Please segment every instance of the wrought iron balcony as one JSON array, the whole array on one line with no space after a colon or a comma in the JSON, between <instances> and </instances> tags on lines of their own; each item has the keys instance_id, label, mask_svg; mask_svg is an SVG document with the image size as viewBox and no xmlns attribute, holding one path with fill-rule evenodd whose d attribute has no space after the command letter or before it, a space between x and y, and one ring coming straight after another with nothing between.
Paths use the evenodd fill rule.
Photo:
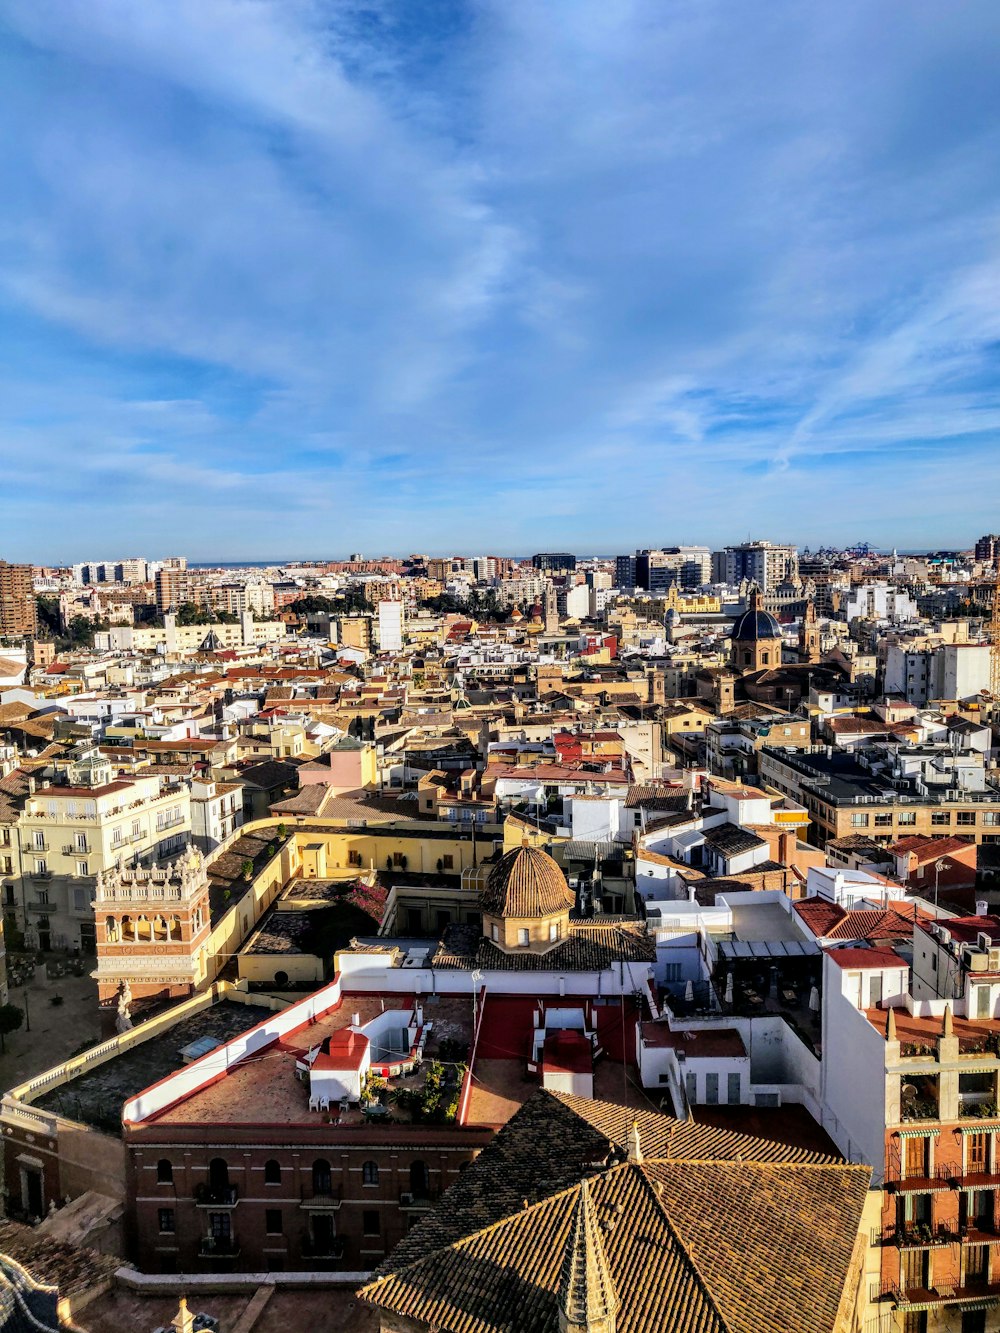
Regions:
<instances>
[{"instance_id":1,"label":"wrought iron balcony","mask_svg":"<svg viewBox=\"0 0 1000 1333\"><path fill-rule=\"evenodd\" d=\"M213 1186L200 1182L195 1189L195 1198L196 1206L208 1208L226 1208L235 1207L238 1202L239 1194L237 1186L231 1184L224 1186Z\"/></svg>"}]
</instances>

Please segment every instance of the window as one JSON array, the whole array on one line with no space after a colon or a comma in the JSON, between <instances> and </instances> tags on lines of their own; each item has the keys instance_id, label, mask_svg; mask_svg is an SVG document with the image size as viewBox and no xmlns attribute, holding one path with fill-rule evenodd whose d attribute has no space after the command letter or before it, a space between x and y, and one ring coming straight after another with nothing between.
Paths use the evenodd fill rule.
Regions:
<instances>
[{"instance_id":1,"label":"window","mask_svg":"<svg viewBox=\"0 0 1000 1333\"><path fill-rule=\"evenodd\" d=\"M549 931L549 942L557 941L559 938L559 924L555 922L550 924Z\"/></svg>"},{"instance_id":2,"label":"window","mask_svg":"<svg viewBox=\"0 0 1000 1333\"><path fill-rule=\"evenodd\" d=\"M265 1232L269 1235L278 1235L282 1234L283 1228L282 1211L279 1209L265 1209Z\"/></svg>"},{"instance_id":3,"label":"window","mask_svg":"<svg viewBox=\"0 0 1000 1333\"><path fill-rule=\"evenodd\" d=\"M710 1105L716 1105L719 1101L719 1077L718 1073L706 1073L706 1103Z\"/></svg>"},{"instance_id":4,"label":"window","mask_svg":"<svg viewBox=\"0 0 1000 1333\"><path fill-rule=\"evenodd\" d=\"M985 825L992 826L1000 825L1000 811L986 811L982 813L982 821Z\"/></svg>"},{"instance_id":5,"label":"window","mask_svg":"<svg viewBox=\"0 0 1000 1333\"><path fill-rule=\"evenodd\" d=\"M8 884L5 888L5 900L7 905L14 906L16 905L15 892L13 884Z\"/></svg>"},{"instance_id":6,"label":"window","mask_svg":"<svg viewBox=\"0 0 1000 1333\"><path fill-rule=\"evenodd\" d=\"M687 1070L685 1074L685 1088L687 1099L690 1105L697 1103L697 1081L696 1074L691 1070Z\"/></svg>"},{"instance_id":7,"label":"window","mask_svg":"<svg viewBox=\"0 0 1000 1333\"><path fill-rule=\"evenodd\" d=\"M891 813L877 813L874 817L874 825L882 827L891 826L893 821L893 817Z\"/></svg>"},{"instance_id":8,"label":"window","mask_svg":"<svg viewBox=\"0 0 1000 1333\"><path fill-rule=\"evenodd\" d=\"M965 826L973 826L976 821L976 811L959 811L956 815L956 821L958 825Z\"/></svg>"},{"instance_id":9,"label":"window","mask_svg":"<svg viewBox=\"0 0 1000 1333\"><path fill-rule=\"evenodd\" d=\"M498 943L499 937L499 929L497 924L493 923L491 926L491 940Z\"/></svg>"},{"instance_id":10,"label":"window","mask_svg":"<svg viewBox=\"0 0 1000 1333\"><path fill-rule=\"evenodd\" d=\"M209 1234L217 1241L228 1242L231 1238L232 1233L231 1222L231 1214L227 1213L209 1213Z\"/></svg>"},{"instance_id":11,"label":"window","mask_svg":"<svg viewBox=\"0 0 1000 1333\"><path fill-rule=\"evenodd\" d=\"M947 811L933 811L931 817L931 824L936 826L949 825L951 822L951 812Z\"/></svg>"},{"instance_id":12,"label":"window","mask_svg":"<svg viewBox=\"0 0 1000 1333\"><path fill-rule=\"evenodd\" d=\"M852 813L851 818L851 823L852 827L867 827L869 823L869 815L866 813Z\"/></svg>"},{"instance_id":13,"label":"window","mask_svg":"<svg viewBox=\"0 0 1000 1333\"><path fill-rule=\"evenodd\" d=\"M330 1164L326 1159L317 1159L312 1165L312 1182L314 1195L320 1195L327 1196L332 1194L332 1180Z\"/></svg>"},{"instance_id":14,"label":"window","mask_svg":"<svg viewBox=\"0 0 1000 1333\"><path fill-rule=\"evenodd\" d=\"M44 831L37 830L32 833L32 844L35 849L41 850L45 850L45 836Z\"/></svg>"},{"instance_id":15,"label":"window","mask_svg":"<svg viewBox=\"0 0 1000 1333\"><path fill-rule=\"evenodd\" d=\"M157 1164L157 1183L173 1183L173 1176L172 1163L167 1159L160 1159Z\"/></svg>"},{"instance_id":16,"label":"window","mask_svg":"<svg viewBox=\"0 0 1000 1333\"><path fill-rule=\"evenodd\" d=\"M454 859L452 854L443 854L441 859L442 861L442 866L443 870L452 870L454 866Z\"/></svg>"},{"instance_id":17,"label":"window","mask_svg":"<svg viewBox=\"0 0 1000 1333\"><path fill-rule=\"evenodd\" d=\"M74 837L74 844L76 851L86 853L88 850L86 833L77 832Z\"/></svg>"},{"instance_id":18,"label":"window","mask_svg":"<svg viewBox=\"0 0 1000 1333\"><path fill-rule=\"evenodd\" d=\"M740 1103L741 1099L741 1082L740 1073L732 1072L727 1075L727 1100L729 1104L736 1105Z\"/></svg>"},{"instance_id":19,"label":"window","mask_svg":"<svg viewBox=\"0 0 1000 1333\"><path fill-rule=\"evenodd\" d=\"M158 1212L159 1233L164 1234L173 1234L175 1231L175 1211L171 1208L160 1208Z\"/></svg>"},{"instance_id":20,"label":"window","mask_svg":"<svg viewBox=\"0 0 1000 1333\"><path fill-rule=\"evenodd\" d=\"M976 1132L965 1136L965 1142L967 1158L966 1169L969 1174L986 1173L988 1169L988 1154L989 1134Z\"/></svg>"},{"instance_id":21,"label":"window","mask_svg":"<svg viewBox=\"0 0 1000 1333\"><path fill-rule=\"evenodd\" d=\"M665 966L665 982L669 984L672 983L678 983L681 979L681 963L667 963Z\"/></svg>"},{"instance_id":22,"label":"window","mask_svg":"<svg viewBox=\"0 0 1000 1333\"><path fill-rule=\"evenodd\" d=\"M897 823L900 825L916 825L916 811L900 811L897 815Z\"/></svg>"},{"instance_id":23,"label":"window","mask_svg":"<svg viewBox=\"0 0 1000 1333\"><path fill-rule=\"evenodd\" d=\"M530 944L529 931L527 928L519 928L517 933L518 939L518 945L521 947L526 947Z\"/></svg>"},{"instance_id":24,"label":"window","mask_svg":"<svg viewBox=\"0 0 1000 1333\"><path fill-rule=\"evenodd\" d=\"M38 876L43 876L47 874L47 863L45 859L41 858L37 858L35 861L35 874Z\"/></svg>"},{"instance_id":25,"label":"window","mask_svg":"<svg viewBox=\"0 0 1000 1333\"><path fill-rule=\"evenodd\" d=\"M377 1236L381 1234L380 1221L379 1212L372 1210L365 1210L362 1215L363 1233L366 1236Z\"/></svg>"},{"instance_id":26,"label":"window","mask_svg":"<svg viewBox=\"0 0 1000 1333\"><path fill-rule=\"evenodd\" d=\"M280 1185L281 1181L281 1167L279 1162L275 1159L270 1159L266 1161L264 1168L264 1181L265 1185Z\"/></svg>"},{"instance_id":27,"label":"window","mask_svg":"<svg viewBox=\"0 0 1000 1333\"><path fill-rule=\"evenodd\" d=\"M362 1169L363 1184L367 1186L373 1186L379 1184L379 1169L378 1164L374 1161L369 1160L364 1163Z\"/></svg>"}]
</instances>

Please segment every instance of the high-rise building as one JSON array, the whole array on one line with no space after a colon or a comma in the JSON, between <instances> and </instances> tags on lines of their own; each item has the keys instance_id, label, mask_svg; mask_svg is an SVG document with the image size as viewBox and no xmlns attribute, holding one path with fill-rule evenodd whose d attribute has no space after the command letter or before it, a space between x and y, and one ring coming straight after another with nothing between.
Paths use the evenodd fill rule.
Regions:
<instances>
[{"instance_id":1,"label":"high-rise building","mask_svg":"<svg viewBox=\"0 0 1000 1333\"><path fill-rule=\"evenodd\" d=\"M674 584L685 590L697 589L711 580L711 553L707 547L696 546L678 546L669 548L637 550L635 557L635 584L655 594L667 592Z\"/></svg>"},{"instance_id":2,"label":"high-rise building","mask_svg":"<svg viewBox=\"0 0 1000 1333\"><path fill-rule=\"evenodd\" d=\"M767 595L775 590L779 584L793 580L798 576L798 549L792 545L776 545L766 541L749 541L745 543L726 547L721 554L722 559L716 562L716 573L722 575L721 581L731 585L737 585L744 581L756 583L763 594Z\"/></svg>"},{"instance_id":3,"label":"high-rise building","mask_svg":"<svg viewBox=\"0 0 1000 1333\"><path fill-rule=\"evenodd\" d=\"M31 565L16 565L0 560L0 635L16 637L34 635L37 631L37 608L33 584L33 571Z\"/></svg>"},{"instance_id":4,"label":"high-rise building","mask_svg":"<svg viewBox=\"0 0 1000 1333\"><path fill-rule=\"evenodd\" d=\"M984 562L995 562L1000 554L1000 534L986 534L978 539L975 545L974 556L976 561Z\"/></svg>"},{"instance_id":5,"label":"high-rise building","mask_svg":"<svg viewBox=\"0 0 1000 1333\"><path fill-rule=\"evenodd\" d=\"M619 555L615 560L615 567L614 586L620 589L633 589L636 585L636 556Z\"/></svg>"},{"instance_id":6,"label":"high-rise building","mask_svg":"<svg viewBox=\"0 0 1000 1333\"><path fill-rule=\"evenodd\" d=\"M179 567L164 567L155 572L155 593L157 610L161 614L173 607L179 606L182 602L190 600L190 581L186 570Z\"/></svg>"},{"instance_id":7,"label":"high-rise building","mask_svg":"<svg viewBox=\"0 0 1000 1333\"><path fill-rule=\"evenodd\" d=\"M545 571L576 571L576 558L573 554L562 552L548 552L533 555L531 563L535 569Z\"/></svg>"}]
</instances>

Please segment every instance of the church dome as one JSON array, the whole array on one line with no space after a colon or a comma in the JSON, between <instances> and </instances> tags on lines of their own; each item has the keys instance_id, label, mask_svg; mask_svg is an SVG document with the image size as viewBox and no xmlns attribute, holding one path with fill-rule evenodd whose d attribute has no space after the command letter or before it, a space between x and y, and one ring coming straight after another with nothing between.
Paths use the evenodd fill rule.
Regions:
<instances>
[{"instance_id":1,"label":"church dome","mask_svg":"<svg viewBox=\"0 0 1000 1333\"><path fill-rule=\"evenodd\" d=\"M736 620L731 633L732 640L738 642L747 642L765 639L782 639L782 632L778 622L773 615L759 608L751 607Z\"/></svg>"},{"instance_id":2,"label":"church dome","mask_svg":"<svg viewBox=\"0 0 1000 1333\"><path fill-rule=\"evenodd\" d=\"M575 896L556 861L544 852L524 845L505 854L492 869L482 896L482 906L485 913L493 916L519 918L543 917L567 911L574 906Z\"/></svg>"}]
</instances>

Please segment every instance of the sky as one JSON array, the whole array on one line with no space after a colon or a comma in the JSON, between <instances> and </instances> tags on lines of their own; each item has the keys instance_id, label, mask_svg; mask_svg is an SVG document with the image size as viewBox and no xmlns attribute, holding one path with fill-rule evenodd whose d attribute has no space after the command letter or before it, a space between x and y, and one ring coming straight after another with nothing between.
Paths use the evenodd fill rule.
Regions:
<instances>
[{"instance_id":1,"label":"sky","mask_svg":"<svg viewBox=\"0 0 1000 1333\"><path fill-rule=\"evenodd\" d=\"M194 560L284 559L407 551L529 554L536 550L616 553L640 546L766 538L808 545L963 546L1000 527L1000 12L997 0L837 0L394 0L2 0L0 37L0 558L46 562L184 553Z\"/></svg>"}]
</instances>

